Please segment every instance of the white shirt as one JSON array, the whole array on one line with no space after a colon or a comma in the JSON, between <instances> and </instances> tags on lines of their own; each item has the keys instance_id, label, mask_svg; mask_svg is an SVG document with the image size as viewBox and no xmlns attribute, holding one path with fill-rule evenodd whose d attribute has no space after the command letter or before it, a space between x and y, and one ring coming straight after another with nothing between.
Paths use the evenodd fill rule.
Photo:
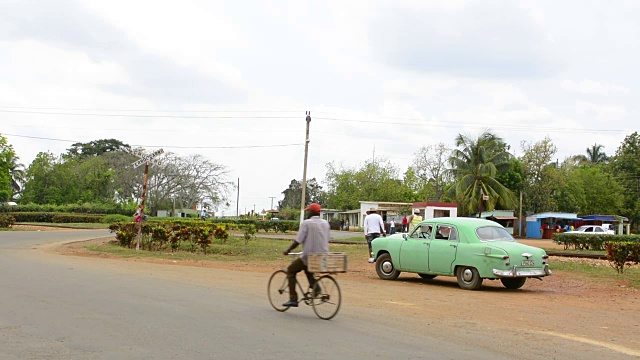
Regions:
<instances>
[{"instance_id":1,"label":"white shirt","mask_svg":"<svg viewBox=\"0 0 640 360\"><path fill-rule=\"evenodd\" d=\"M395 221L393 220L391 220L390 225L391 228L395 228Z\"/></svg>"},{"instance_id":2,"label":"white shirt","mask_svg":"<svg viewBox=\"0 0 640 360\"><path fill-rule=\"evenodd\" d=\"M366 236L373 233L384 233L384 225L382 217L376 213L371 213L365 217L364 224L364 230Z\"/></svg>"},{"instance_id":3,"label":"white shirt","mask_svg":"<svg viewBox=\"0 0 640 360\"><path fill-rule=\"evenodd\" d=\"M307 264L308 254L313 253L325 253L329 252L330 230L330 226L328 222L318 216L313 216L301 223L296 239L296 242L303 244L303 248L301 256L304 263Z\"/></svg>"}]
</instances>

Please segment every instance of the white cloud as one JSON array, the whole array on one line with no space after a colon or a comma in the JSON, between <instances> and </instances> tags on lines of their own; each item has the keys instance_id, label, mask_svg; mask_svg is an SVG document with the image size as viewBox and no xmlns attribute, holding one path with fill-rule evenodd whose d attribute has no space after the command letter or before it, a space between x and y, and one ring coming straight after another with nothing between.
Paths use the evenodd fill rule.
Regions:
<instances>
[{"instance_id":1,"label":"white cloud","mask_svg":"<svg viewBox=\"0 0 640 360\"><path fill-rule=\"evenodd\" d=\"M580 81L567 80L561 81L561 87L564 89L577 92L582 94L597 95L607 96L614 95L626 95L630 93L630 89L626 87L622 86L611 85L605 84L592 80L585 79Z\"/></svg>"},{"instance_id":2,"label":"white cloud","mask_svg":"<svg viewBox=\"0 0 640 360\"><path fill-rule=\"evenodd\" d=\"M280 196L291 180L302 178L303 146L251 149L198 149L190 147L287 144L304 142L304 110L312 111L308 178L324 179L326 162L356 166L372 156L389 158L404 171L418 147L440 142L452 145L457 133L475 134L490 127L517 151L522 140L537 141L548 135L557 143L559 160L598 142L611 154L636 125L637 103L633 97L637 86L635 66L640 55L633 45L640 25L632 21L634 10L626 5L606 7L547 1L331 1L324 2L275 0L266 2L220 1L56 1L17 0L0 2L0 120L2 133L88 142L100 138L116 138L126 143L153 145L182 154L199 153L229 168L232 181L241 178L240 208L269 208L271 196ZM63 152L72 143L8 136L23 161L28 164L39 151ZM18 113L5 110L33 112L45 107L78 109L147 110L143 112L110 112L127 116L105 117ZM142 119L135 114L172 116ZM215 118L187 118L195 115Z\"/></svg>"}]
</instances>

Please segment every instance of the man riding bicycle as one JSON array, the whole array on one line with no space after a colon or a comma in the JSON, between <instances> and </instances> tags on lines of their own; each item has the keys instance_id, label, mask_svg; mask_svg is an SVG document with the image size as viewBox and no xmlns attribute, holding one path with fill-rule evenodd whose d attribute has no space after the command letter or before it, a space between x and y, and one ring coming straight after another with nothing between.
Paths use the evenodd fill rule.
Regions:
<instances>
[{"instance_id":1,"label":"man riding bicycle","mask_svg":"<svg viewBox=\"0 0 640 360\"><path fill-rule=\"evenodd\" d=\"M321 206L316 203L312 203L305 209L308 214L308 219L304 220L301 224L296 238L289 248L282 253L287 255L300 244L304 245L301 256L292 262L287 269L287 275L289 288L290 300L282 305L289 307L298 307L298 295L296 291L296 276L298 272L304 271L309 283L310 288L314 289L315 281L313 274L307 270L307 264L308 254L313 253L329 253L330 225L326 220L320 218Z\"/></svg>"}]
</instances>

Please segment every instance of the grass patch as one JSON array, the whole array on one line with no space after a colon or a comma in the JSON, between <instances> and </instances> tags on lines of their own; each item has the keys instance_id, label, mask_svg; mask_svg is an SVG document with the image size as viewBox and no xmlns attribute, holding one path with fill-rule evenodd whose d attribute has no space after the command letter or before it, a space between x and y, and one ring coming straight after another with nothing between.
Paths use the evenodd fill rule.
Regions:
<instances>
[{"instance_id":1,"label":"grass patch","mask_svg":"<svg viewBox=\"0 0 640 360\"><path fill-rule=\"evenodd\" d=\"M212 261L231 262L235 261L268 263L282 262L283 258L282 252L290 245L291 241L272 239L258 238L245 245L244 239L232 236L224 243L214 242L207 250L207 254L203 253L201 249L194 253L187 251L187 247L172 253L169 248L158 251L149 251L124 248L114 243L109 243L86 245L84 249L99 253L103 253L125 258L146 258L199 261ZM347 253L348 257L365 257L367 250L365 244L330 244L330 251ZM293 251L301 251L301 246Z\"/></svg>"},{"instance_id":2,"label":"grass patch","mask_svg":"<svg viewBox=\"0 0 640 360\"><path fill-rule=\"evenodd\" d=\"M608 285L616 284L636 288L640 288L640 267L636 266L632 268L625 268L624 274L619 274L611 267L607 265L595 266L587 263L571 262L554 262L550 265L552 270L552 271L565 272L581 276L592 280L598 283Z\"/></svg>"}]
</instances>

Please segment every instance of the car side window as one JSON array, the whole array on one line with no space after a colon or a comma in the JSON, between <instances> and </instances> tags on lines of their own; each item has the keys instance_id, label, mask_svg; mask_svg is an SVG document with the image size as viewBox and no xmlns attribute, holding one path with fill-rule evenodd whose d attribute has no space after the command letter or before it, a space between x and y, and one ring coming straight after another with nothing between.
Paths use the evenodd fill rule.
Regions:
<instances>
[{"instance_id":1,"label":"car side window","mask_svg":"<svg viewBox=\"0 0 640 360\"><path fill-rule=\"evenodd\" d=\"M431 237L432 227L433 226L424 224L415 228L414 232L410 235L411 238L420 239L430 239Z\"/></svg>"},{"instance_id":2,"label":"car side window","mask_svg":"<svg viewBox=\"0 0 640 360\"><path fill-rule=\"evenodd\" d=\"M596 227L595 230L595 232L599 232L601 233L605 231L601 228L599 227L598 227Z\"/></svg>"},{"instance_id":3,"label":"car side window","mask_svg":"<svg viewBox=\"0 0 640 360\"><path fill-rule=\"evenodd\" d=\"M435 235L435 239L449 240L454 241L458 241L458 236L457 231L453 226L447 225L438 225L437 230Z\"/></svg>"},{"instance_id":4,"label":"car side window","mask_svg":"<svg viewBox=\"0 0 640 360\"><path fill-rule=\"evenodd\" d=\"M587 227L584 232L593 232L593 228L591 227Z\"/></svg>"}]
</instances>

